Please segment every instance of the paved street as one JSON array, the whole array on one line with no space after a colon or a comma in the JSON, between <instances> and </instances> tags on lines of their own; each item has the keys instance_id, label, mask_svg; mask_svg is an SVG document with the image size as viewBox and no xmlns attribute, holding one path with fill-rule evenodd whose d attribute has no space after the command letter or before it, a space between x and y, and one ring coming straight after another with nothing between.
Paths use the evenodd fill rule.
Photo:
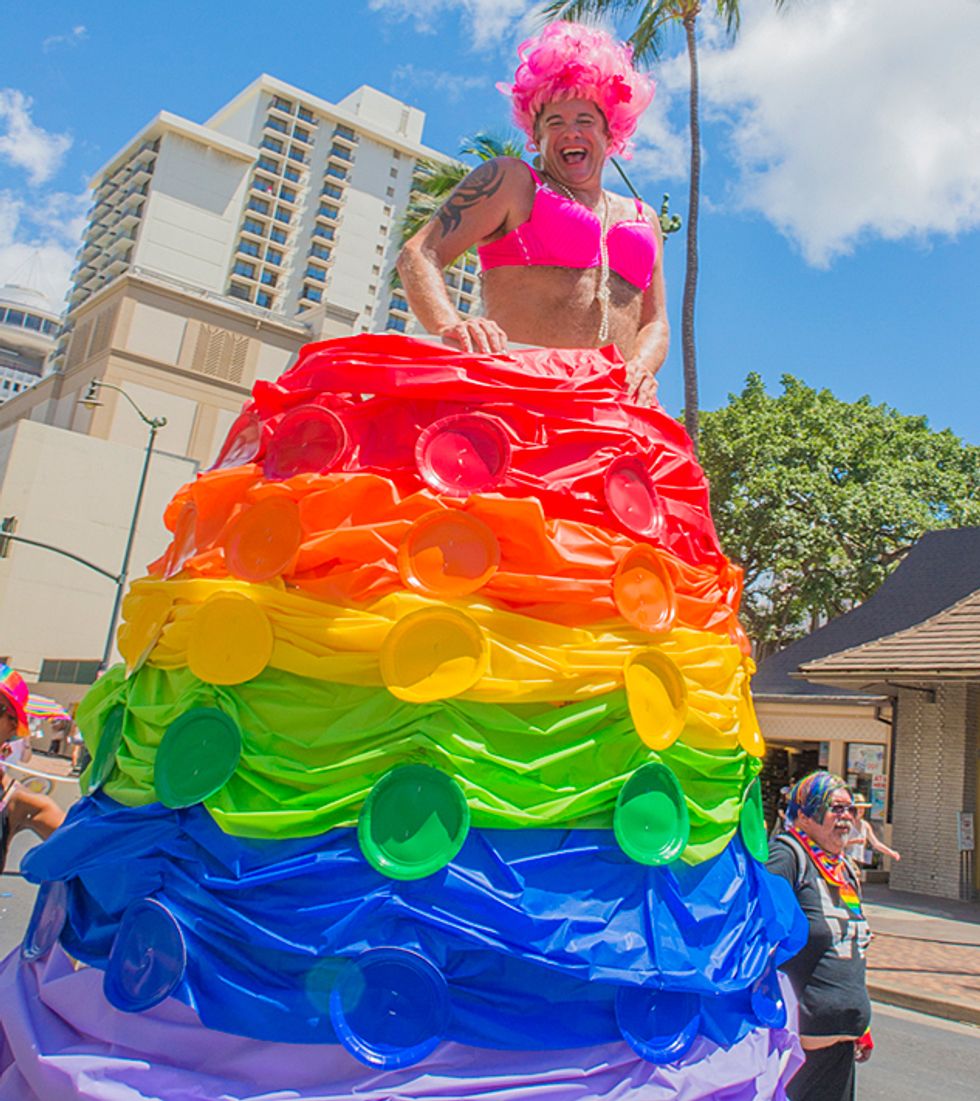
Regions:
<instances>
[{"instance_id":1,"label":"paved street","mask_svg":"<svg viewBox=\"0 0 980 1101\"><path fill-rule=\"evenodd\" d=\"M24 832L14 838L10 846L5 873L0 876L0 958L4 957L19 944L31 912L37 887L26 882L16 872L23 854L39 842L33 834Z\"/></svg>"},{"instance_id":2,"label":"paved street","mask_svg":"<svg viewBox=\"0 0 980 1101\"><path fill-rule=\"evenodd\" d=\"M857 1101L922 1101L925 1097L945 1101L976 1101L980 1074L980 1028L947 1021L892 1006L875 1004L872 1028L877 1047L870 1061L859 1069Z\"/></svg>"}]
</instances>

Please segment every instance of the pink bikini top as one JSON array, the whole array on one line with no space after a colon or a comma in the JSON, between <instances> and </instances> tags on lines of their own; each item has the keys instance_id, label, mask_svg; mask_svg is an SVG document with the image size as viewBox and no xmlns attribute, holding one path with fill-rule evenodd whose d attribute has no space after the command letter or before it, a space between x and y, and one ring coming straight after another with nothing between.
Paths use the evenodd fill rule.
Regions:
<instances>
[{"instance_id":1,"label":"pink bikini top","mask_svg":"<svg viewBox=\"0 0 980 1101\"><path fill-rule=\"evenodd\" d=\"M501 266L550 266L580 269L596 268L601 265L600 248L601 221L598 215L581 204L542 185L542 180L533 169L529 169L537 187L530 216L526 221L502 237L477 249L484 271ZM607 245L610 269L642 291L650 285L657 254L657 242L649 221L643 217L642 203L636 199L637 219L616 222L607 229Z\"/></svg>"}]
</instances>

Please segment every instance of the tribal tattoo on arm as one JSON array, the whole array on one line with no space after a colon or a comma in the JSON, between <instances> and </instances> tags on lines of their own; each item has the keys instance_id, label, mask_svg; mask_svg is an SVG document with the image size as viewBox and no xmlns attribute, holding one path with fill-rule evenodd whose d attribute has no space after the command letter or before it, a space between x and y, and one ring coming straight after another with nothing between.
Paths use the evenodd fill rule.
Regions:
<instances>
[{"instance_id":1,"label":"tribal tattoo on arm","mask_svg":"<svg viewBox=\"0 0 980 1101\"><path fill-rule=\"evenodd\" d=\"M460 227L463 213L467 210L496 193L503 181L503 174L499 165L491 161L477 167L458 187L438 211L442 238Z\"/></svg>"}]
</instances>

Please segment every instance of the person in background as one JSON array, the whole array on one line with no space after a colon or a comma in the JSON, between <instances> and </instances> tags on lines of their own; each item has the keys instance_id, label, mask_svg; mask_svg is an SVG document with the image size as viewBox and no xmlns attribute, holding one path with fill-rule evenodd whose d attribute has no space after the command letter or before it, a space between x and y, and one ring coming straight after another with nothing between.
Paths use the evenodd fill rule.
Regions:
<instances>
[{"instance_id":1,"label":"person in background","mask_svg":"<svg viewBox=\"0 0 980 1101\"><path fill-rule=\"evenodd\" d=\"M776 807L774 821L769 833L770 841L786 829L786 813L788 806L789 793L792 787L788 785L780 788L779 798Z\"/></svg>"},{"instance_id":2,"label":"person in background","mask_svg":"<svg viewBox=\"0 0 980 1101\"><path fill-rule=\"evenodd\" d=\"M0 806L0 872L4 867L10 839L23 829L31 829L44 840L64 821L65 813L49 796L27 791L14 781L8 781L4 773L1 777L3 790ZM5 665L0 665L0 773L4 772L3 761L18 757L18 739L30 739L26 708L29 693L26 684L18 673ZM21 745L30 746L28 740Z\"/></svg>"},{"instance_id":3,"label":"person in background","mask_svg":"<svg viewBox=\"0 0 980 1101\"><path fill-rule=\"evenodd\" d=\"M71 748L71 775L78 776L84 771L91 759L80 730L72 723L69 736L69 744Z\"/></svg>"},{"instance_id":4,"label":"person in background","mask_svg":"<svg viewBox=\"0 0 980 1101\"><path fill-rule=\"evenodd\" d=\"M807 1061L786 1087L790 1101L852 1101L855 1095L855 1063L868 1059L873 1046L869 1029L871 1010L866 983L866 951L870 936L861 905L859 882L844 854L855 816L853 800L844 780L828 772L819 770L796 782L789 794L786 831L771 839L768 869L790 882L810 927L806 946L782 967L799 998L800 1034Z\"/></svg>"},{"instance_id":5,"label":"person in background","mask_svg":"<svg viewBox=\"0 0 980 1101\"><path fill-rule=\"evenodd\" d=\"M887 845L878 838L870 822L865 816L865 812L871 807L871 803L856 796L854 803L856 817L846 843L851 859L866 867L872 864L874 851L885 855L897 862L901 860L901 854Z\"/></svg>"}]
</instances>

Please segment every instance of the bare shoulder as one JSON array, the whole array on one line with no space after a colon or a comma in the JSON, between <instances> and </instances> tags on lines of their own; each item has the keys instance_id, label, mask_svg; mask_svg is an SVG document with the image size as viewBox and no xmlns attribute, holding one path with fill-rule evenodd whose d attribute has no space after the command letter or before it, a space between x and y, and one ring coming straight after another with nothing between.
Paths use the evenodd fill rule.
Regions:
<instances>
[{"instance_id":1,"label":"bare shoulder","mask_svg":"<svg viewBox=\"0 0 980 1101\"><path fill-rule=\"evenodd\" d=\"M478 240L493 239L525 220L533 202L534 183L527 165L518 159L509 157L496 157L481 163L464 178L440 210L438 215L445 234L467 221L478 229Z\"/></svg>"},{"instance_id":2,"label":"bare shoulder","mask_svg":"<svg viewBox=\"0 0 980 1101\"><path fill-rule=\"evenodd\" d=\"M639 211L636 198L608 191L604 192L610 202L610 212L614 219L620 221L636 221L641 219L650 223L659 235L660 229L660 222L658 213L645 201L640 200Z\"/></svg>"},{"instance_id":3,"label":"bare shoulder","mask_svg":"<svg viewBox=\"0 0 980 1101\"><path fill-rule=\"evenodd\" d=\"M646 202L642 202L642 208L644 217L652 226L656 235L659 240L663 239L662 225L659 213Z\"/></svg>"},{"instance_id":4,"label":"bare shoulder","mask_svg":"<svg viewBox=\"0 0 980 1101\"><path fill-rule=\"evenodd\" d=\"M516 195L528 190L533 190L533 183L526 164L518 159L509 157L497 157L482 162L476 167L462 180L457 189L471 195L487 198L498 194L510 197L511 193Z\"/></svg>"},{"instance_id":5,"label":"bare shoulder","mask_svg":"<svg viewBox=\"0 0 980 1101\"><path fill-rule=\"evenodd\" d=\"M657 246L656 267L661 267L664 254L664 245L665 241L662 224L659 212L655 211L647 202L642 202L642 207L643 215L645 219L651 227Z\"/></svg>"}]
</instances>

